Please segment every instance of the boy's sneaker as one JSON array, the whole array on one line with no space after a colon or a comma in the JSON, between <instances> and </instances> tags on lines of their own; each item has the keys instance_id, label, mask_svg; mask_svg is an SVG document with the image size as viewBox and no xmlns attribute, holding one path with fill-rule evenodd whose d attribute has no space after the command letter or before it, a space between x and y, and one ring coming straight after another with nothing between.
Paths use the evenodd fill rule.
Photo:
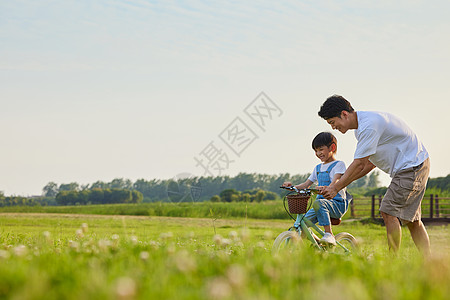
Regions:
<instances>
[{"instance_id":1,"label":"boy's sneaker","mask_svg":"<svg viewBox=\"0 0 450 300\"><path fill-rule=\"evenodd\" d=\"M331 234L327 232L326 232L322 238L321 237L320 242L333 245L336 245L336 241L334 236Z\"/></svg>"}]
</instances>

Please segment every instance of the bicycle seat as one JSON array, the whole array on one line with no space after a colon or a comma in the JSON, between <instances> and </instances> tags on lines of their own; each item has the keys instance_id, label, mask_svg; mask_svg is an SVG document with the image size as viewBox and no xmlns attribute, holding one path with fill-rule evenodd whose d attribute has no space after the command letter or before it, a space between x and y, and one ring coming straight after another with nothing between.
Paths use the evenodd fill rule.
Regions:
<instances>
[{"instance_id":1,"label":"bicycle seat","mask_svg":"<svg viewBox=\"0 0 450 300\"><path fill-rule=\"evenodd\" d=\"M335 226L340 224L341 223L341 219L330 218L331 222L332 225L336 225Z\"/></svg>"}]
</instances>

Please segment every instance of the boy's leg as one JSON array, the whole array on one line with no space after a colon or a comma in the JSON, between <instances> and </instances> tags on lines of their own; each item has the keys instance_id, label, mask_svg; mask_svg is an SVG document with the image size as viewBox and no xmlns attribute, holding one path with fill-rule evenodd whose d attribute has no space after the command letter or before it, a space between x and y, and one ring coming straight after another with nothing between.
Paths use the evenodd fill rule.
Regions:
<instances>
[{"instance_id":1,"label":"boy's leg","mask_svg":"<svg viewBox=\"0 0 450 300\"><path fill-rule=\"evenodd\" d=\"M346 205L344 201L338 201L323 199L317 199L313 206L316 212L319 224L319 225L324 226L325 231L331 233L331 224L330 217L337 218L341 218L345 214L346 210Z\"/></svg>"},{"instance_id":2,"label":"boy's leg","mask_svg":"<svg viewBox=\"0 0 450 300\"><path fill-rule=\"evenodd\" d=\"M383 218L386 227L387 237L389 249L395 252L397 252L400 247L401 241L401 225L397 217L388 214L381 211L381 214Z\"/></svg>"},{"instance_id":3,"label":"boy's leg","mask_svg":"<svg viewBox=\"0 0 450 300\"><path fill-rule=\"evenodd\" d=\"M425 227L421 220L420 220L413 222L409 222L407 225L410 232L412 238L415 244L418 249L425 257L429 257L431 253L430 250L430 243L428 235Z\"/></svg>"}]
</instances>

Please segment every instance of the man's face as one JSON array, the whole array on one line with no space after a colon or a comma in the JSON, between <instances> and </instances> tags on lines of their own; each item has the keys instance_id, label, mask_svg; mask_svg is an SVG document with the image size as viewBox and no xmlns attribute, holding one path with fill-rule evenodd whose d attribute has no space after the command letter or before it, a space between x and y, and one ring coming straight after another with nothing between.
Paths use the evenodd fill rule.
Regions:
<instances>
[{"instance_id":1,"label":"man's face","mask_svg":"<svg viewBox=\"0 0 450 300\"><path fill-rule=\"evenodd\" d=\"M344 134L348 131L349 127L349 124L348 115L343 112L342 112L340 117L336 117L330 118L326 120L328 124L332 127L333 130L337 130Z\"/></svg>"}]
</instances>

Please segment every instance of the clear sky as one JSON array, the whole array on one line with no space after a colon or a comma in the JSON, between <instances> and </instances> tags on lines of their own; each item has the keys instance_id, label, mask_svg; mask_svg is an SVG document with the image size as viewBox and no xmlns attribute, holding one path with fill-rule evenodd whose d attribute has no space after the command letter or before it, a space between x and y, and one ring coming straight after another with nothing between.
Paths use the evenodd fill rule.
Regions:
<instances>
[{"instance_id":1,"label":"clear sky","mask_svg":"<svg viewBox=\"0 0 450 300\"><path fill-rule=\"evenodd\" d=\"M389 1L156 1L137 0L123 1L2 1L0 7L0 189L8 195L37 195L48 182L84 184L121 178L168 179L185 172L200 176L205 173L194 158L207 163L209 157L222 165L221 174L234 175L240 172L305 174L319 162L311 149L311 140L318 132L332 129L316 115L322 102L331 94L341 94L351 102L356 110L388 111L403 118L419 136L431 154L431 178L450 174L447 154L450 144L447 126L450 109L450 2L409 0ZM335 131L339 144L338 157L350 165L356 144L353 131L344 135ZM261 99L252 102L262 91L270 98L259 112L265 122L261 128L247 114ZM388 175L382 175L383 183L388 183Z\"/></svg>"}]
</instances>

